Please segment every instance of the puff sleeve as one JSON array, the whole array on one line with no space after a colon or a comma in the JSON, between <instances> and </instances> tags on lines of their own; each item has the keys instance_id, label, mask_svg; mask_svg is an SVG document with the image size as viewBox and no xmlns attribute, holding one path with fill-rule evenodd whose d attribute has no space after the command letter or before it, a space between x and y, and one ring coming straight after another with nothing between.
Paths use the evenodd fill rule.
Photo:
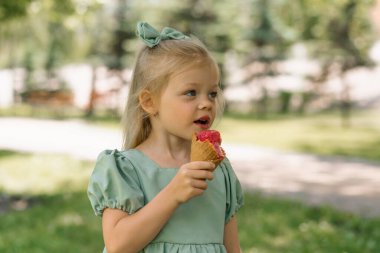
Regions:
<instances>
[{"instance_id":1,"label":"puff sleeve","mask_svg":"<svg viewBox=\"0 0 380 253\"><path fill-rule=\"evenodd\" d=\"M96 215L101 216L105 208L113 208L122 210L131 214L135 212L144 206L144 195L141 188L137 174L133 166L128 159L122 156L118 150L104 150L98 157L92 174L90 178L87 193L93 209Z\"/></svg>"},{"instance_id":2,"label":"puff sleeve","mask_svg":"<svg viewBox=\"0 0 380 253\"><path fill-rule=\"evenodd\" d=\"M225 223L227 224L232 217L233 217L240 207L244 205L244 200L243 191L240 183L235 173L232 168L231 164L227 158L225 158L221 164L221 168L223 172L225 180L226 192L226 206Z\"/></svg>"}]
</instances>

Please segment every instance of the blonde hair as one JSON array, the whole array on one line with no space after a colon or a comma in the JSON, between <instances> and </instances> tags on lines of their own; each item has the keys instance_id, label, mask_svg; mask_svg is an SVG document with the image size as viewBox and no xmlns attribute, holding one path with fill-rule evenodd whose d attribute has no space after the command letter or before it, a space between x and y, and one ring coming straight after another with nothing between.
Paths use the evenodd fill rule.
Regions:
<instances>
[{"instance_id":1,"label":"blonde hair","mask_svg":"<svg viewBox=\"0 0 380 253\"><path fill-rule=\"evenodd\" d=\"M219 71L219 67L214 59L203 44L193 36L191 39L181 40L169 40L161 41L157 46L150 48L146 46L141 49L138 54L133 73L131 85L129 91L128 98L122 119L123 129L123 150L134 148L147 139L152 129L148 113L144 111L139 102L139 95L144 90L149 90L154 96L158 96L168 82L171 75L176 72L195 65L210 64L214 66L220 76ZM222 116L224 105L224 99L219 91L216 99L217 111L217 117Z\"/></svg>"}]
</instances>

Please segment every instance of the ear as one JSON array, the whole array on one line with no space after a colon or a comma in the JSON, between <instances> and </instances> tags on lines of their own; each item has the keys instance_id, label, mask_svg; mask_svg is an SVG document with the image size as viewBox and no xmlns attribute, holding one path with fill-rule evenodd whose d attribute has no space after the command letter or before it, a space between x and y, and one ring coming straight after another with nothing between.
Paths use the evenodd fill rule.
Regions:
<instances>
[{"instance_id":1,"label":"ear","mask_svg":"<svg viewBox=\"0 0 380 253\"><path fill-rule=\"evenodd\" d=\"M148 90L145 89L141 91L139 95L139 102L144 111L151 115L155 115L157 113L158 109L156 108L156 104L152 93Z\"/></svg>"}]
</instances>

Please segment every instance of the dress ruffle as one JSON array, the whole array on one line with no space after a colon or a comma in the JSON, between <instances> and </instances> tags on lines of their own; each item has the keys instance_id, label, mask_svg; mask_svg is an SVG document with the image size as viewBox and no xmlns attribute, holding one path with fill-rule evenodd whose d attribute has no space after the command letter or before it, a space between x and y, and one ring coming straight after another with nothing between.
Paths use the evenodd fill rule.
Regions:
<instances>
[{"instance_id":1,"label":"dress ruffle","mask_svg":"<svg viewBox=\"0 0 380 253\"><path fill-rule=\"evenodd\" d=\"M225 223L226 225L235 214L244 204L244 197L241 185L235 174L229 161L226 157L220 165L221 168L224 175L225 184L226 190L226 208Z\"/></svg>"},{"instance_id":2,"label":"dress ruffle","mask_svg":"<svg viewBox=\"0 0 380 253\"><path fill-rule=\"evenodd\" d=\"M158 242L156 243L152 243L141 252L146 253L179 253L177 252L184 253L227 253L225 248L224 245L220 244L184 244L172 243L162 242Z\"/></svg>"},{"instance_id":3,"label":"dress ruffle","mask_svg":"<svg viewBox=\"0 0 380 253\"><path fill-rule=\"evenodd\" d=\"M215 243L216 244L209 243L211 244L183 244L163 242L156 242L150 244L145 248L141 251L138 253L227 253L226 249L223 244ZM106 249L105 251L104 249L103 253L107 253Z\"/></svg>"}]
</instances>

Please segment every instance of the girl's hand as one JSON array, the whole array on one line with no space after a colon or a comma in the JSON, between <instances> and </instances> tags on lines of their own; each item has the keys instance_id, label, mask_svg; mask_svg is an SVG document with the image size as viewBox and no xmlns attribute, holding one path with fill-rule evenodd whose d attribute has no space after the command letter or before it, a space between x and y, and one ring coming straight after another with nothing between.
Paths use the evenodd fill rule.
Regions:
<instances>
[{"instance_id":1,"label":"girl's hand","mask_svg":"<svg viewBox=\"0 0 380 253\"><path fill-rule=\"evenodd\" d=\"M182 204L195 197L203 194L203 193L208 187L206 180L213 180L213 172L215 169L215 165L211 162L199 161L195 161L182 165L176 175L168 185L168 190L172 191L172 196L174 196L175 200L178 204Z\"/></svg>"}]
</instances>

